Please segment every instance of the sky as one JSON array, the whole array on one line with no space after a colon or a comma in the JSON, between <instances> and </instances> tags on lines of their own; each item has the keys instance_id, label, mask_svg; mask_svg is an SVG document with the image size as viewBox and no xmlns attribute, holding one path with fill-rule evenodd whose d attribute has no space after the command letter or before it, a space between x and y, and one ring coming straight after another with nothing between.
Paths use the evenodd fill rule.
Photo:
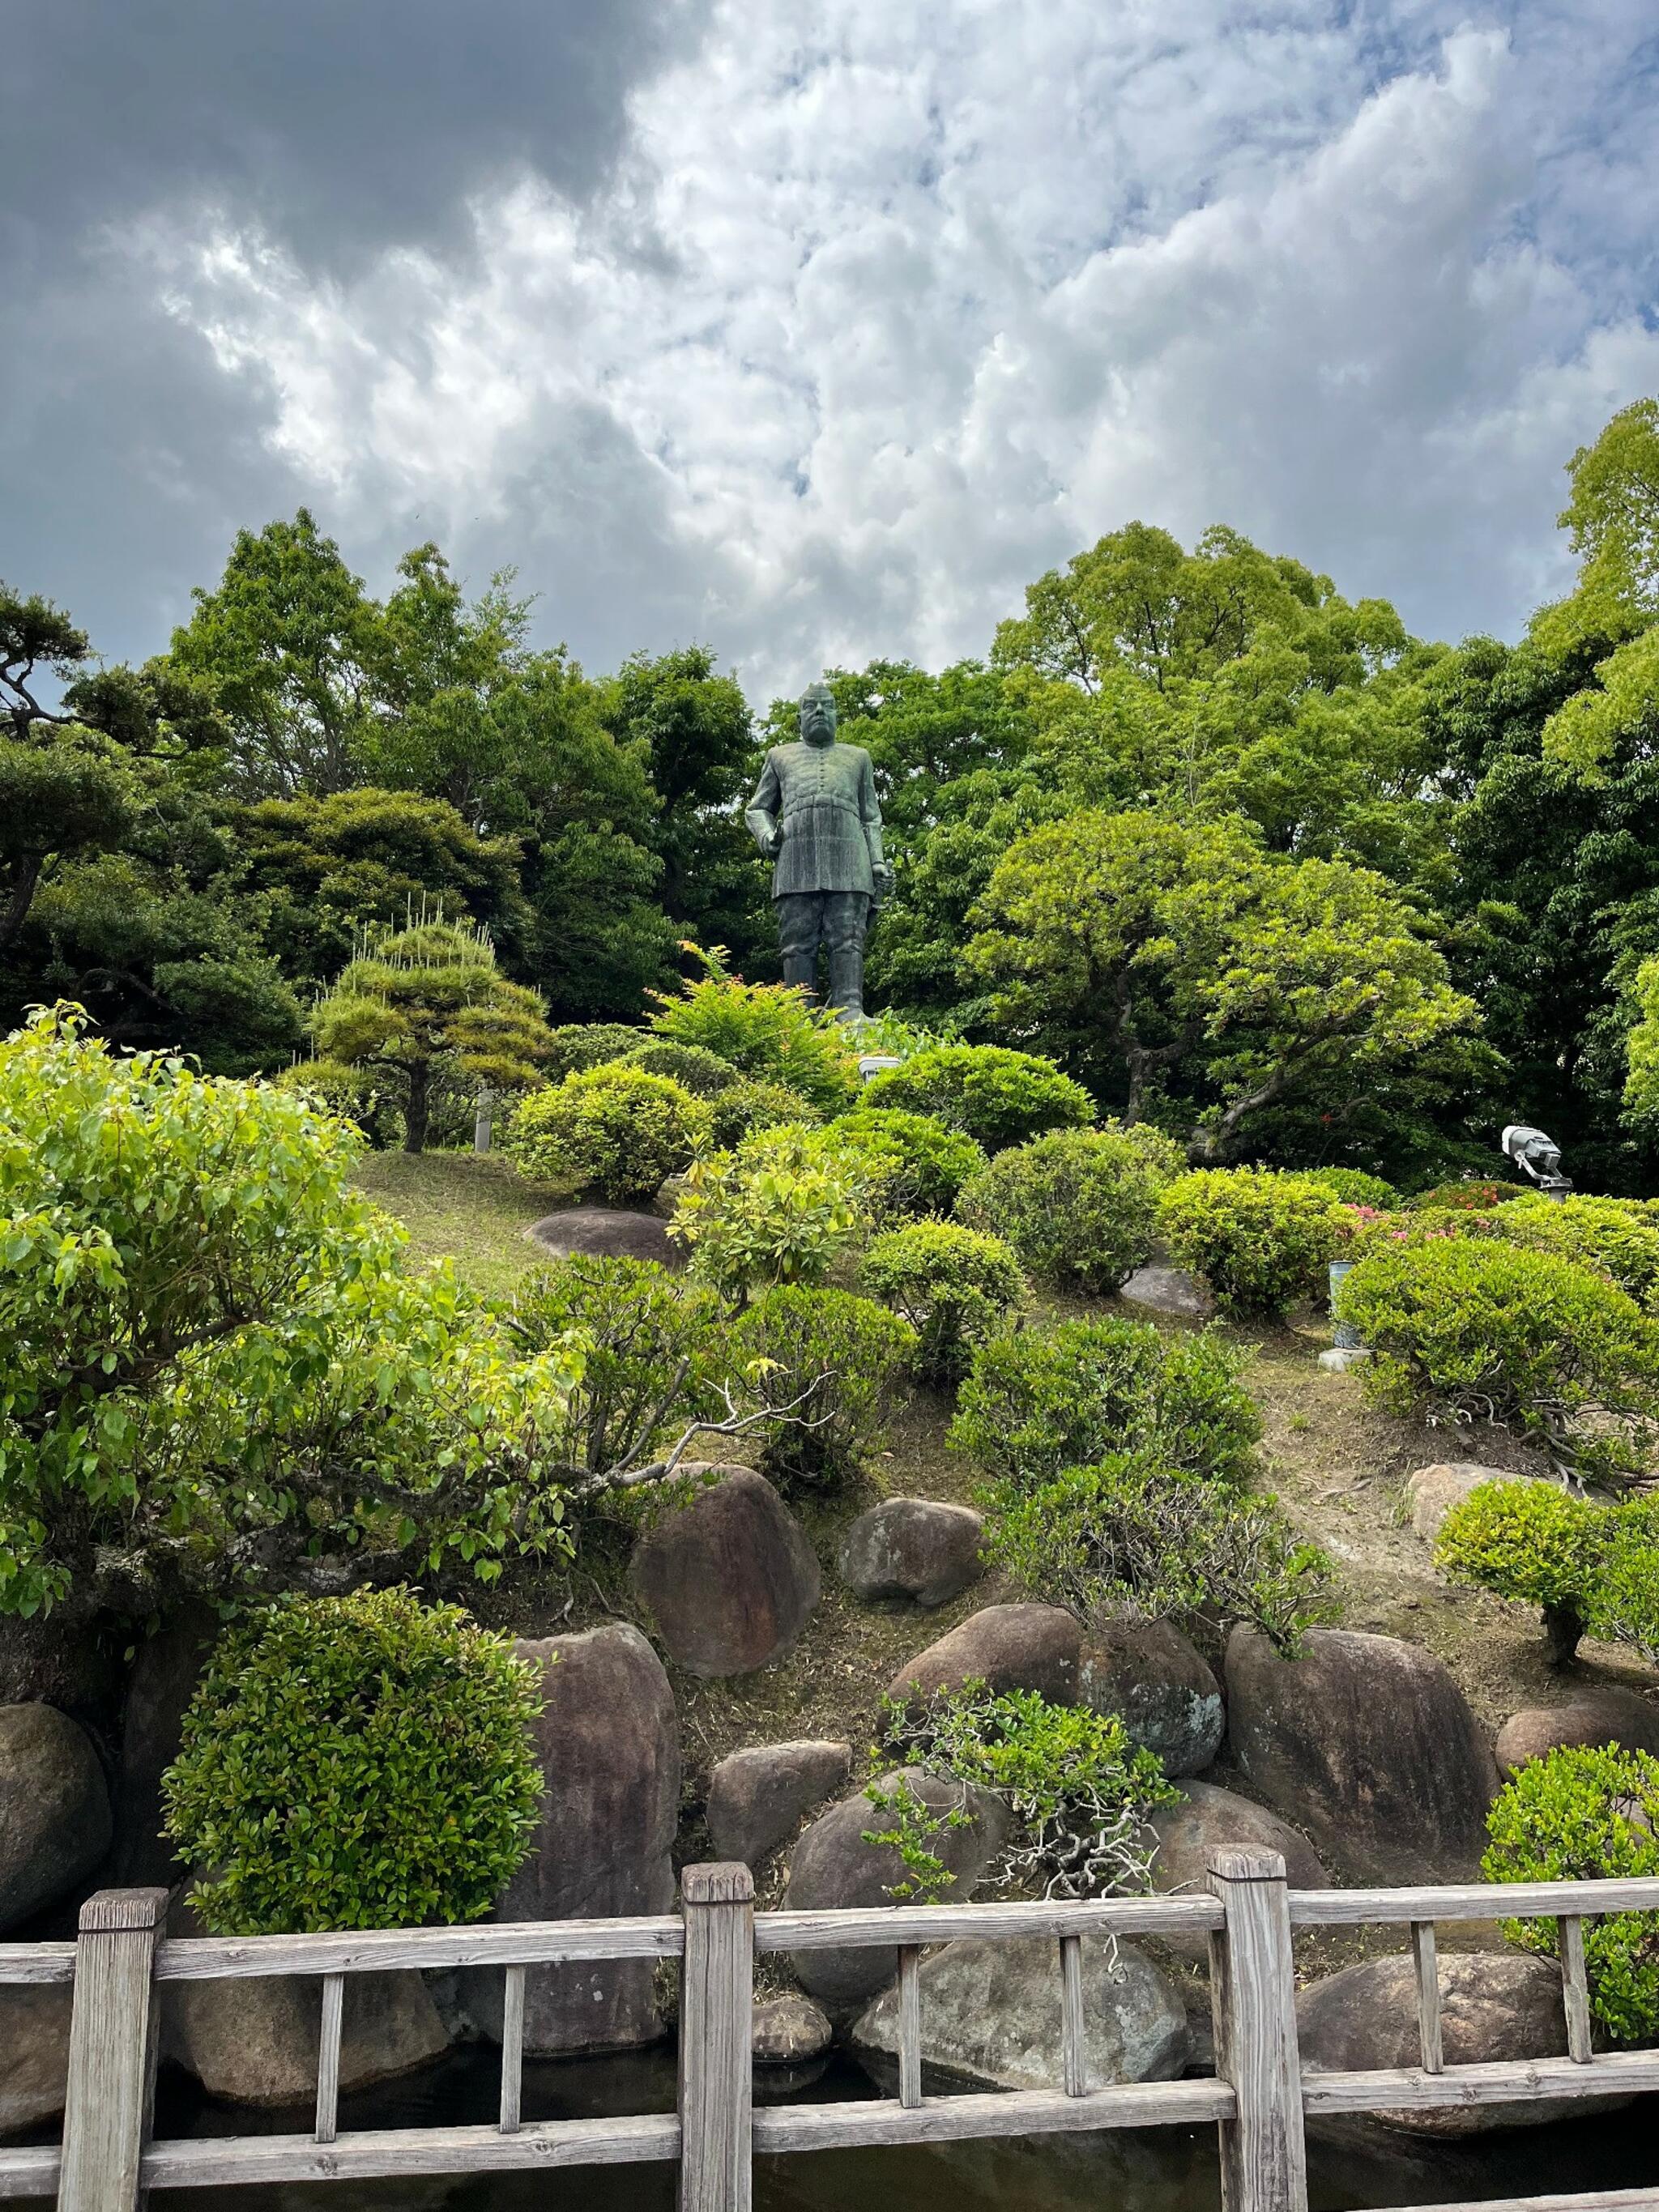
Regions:
<instances>
[{"instance_id":1,"label":"sky","mask_svg":"<svg viewBox=\"0 0 1659 2212\"><path fill-rule=\"evenodd\" d=\"M5 0L0 126L0 576L66 605L109 659L147 656L219 574L235 531L307 505L377 592L404 549L434 538L471 586L514 564L542 643L564 642L596 673L635 650L707 643L760 703L831 665L981 654L1031 579L1132 519L1192 538L1218 521L1330 574L1346 594L1391 597L1418 635L1516 634L1532 607L1567 584L1562 465L1620 405L1659 389L1659 27L1650 0L1538 0L1494 7L1401 0Z\"/></svg>"}]
</instances>

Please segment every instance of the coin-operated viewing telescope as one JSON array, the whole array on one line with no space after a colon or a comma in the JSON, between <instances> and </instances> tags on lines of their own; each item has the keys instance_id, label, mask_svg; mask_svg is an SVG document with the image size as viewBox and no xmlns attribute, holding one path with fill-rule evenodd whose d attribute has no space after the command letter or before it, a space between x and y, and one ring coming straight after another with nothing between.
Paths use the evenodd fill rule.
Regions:
<instances>
[{"instance_id":1,"label":"coin-operated viewing telescope","mask_svg":"<svg viewBox=\"0 0 1659 2212\"><path fill-rule=\"evenodd\" d=\"M1502 1133L1501 1146L1504 1153L1535 1183L1543 1194L1559 1202L1573 1189L1572 1181L1560 1170L1560 1149L1542 1130L1526 1125L1508 1125Z\"/></svg>"}]
</instances>

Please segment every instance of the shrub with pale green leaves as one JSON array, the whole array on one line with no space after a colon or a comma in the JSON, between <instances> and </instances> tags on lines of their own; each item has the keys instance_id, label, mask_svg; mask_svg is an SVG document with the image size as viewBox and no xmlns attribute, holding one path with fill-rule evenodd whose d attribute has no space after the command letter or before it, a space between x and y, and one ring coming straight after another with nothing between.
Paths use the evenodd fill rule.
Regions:
<instances>
[{"instance_id":1,"label":"shrub with pale green leaves","mask_svg":"<svg viewBox=\"0 0 1659 2212\"><path fill-rule=\"evenodd\" d=\"M763 1470L787 1490L825 1490L848 1484L880 1445L902 1385L912 1370L918 1350L917 1333L902 1318L871 1300L839 1291L785 1286L770 1289L745 1312L732 1334L732 1352L751 1389L763 1403L792 1412L771 1428L761 1462Z\"/></svg>"},{"instance_id":2,"label":"shrub with pale green leaves","mask_svg":"<svg viewBox=\"0 0 1659 2212\"><path fill-rule=\"evenodd\" d=\"M745 1138L763 1131L788 1126L814 1126L823 1118L809 1100L784 1085L760 1078L738 1077L732 1086L707 1101L709 1129L704 1149L709 1152L734 1150Z\"/></svg>"},{"instance_id":3,"label":"shrub with pale green leaves","mask_svg":"<svg viewBox=\"0 0 1659 2212\"><path fill-rule=\"evenodd\" d=\"M618 1057L619 1063L676 1081L694 1096L710 1102L743 1080L738 1070L718 1055L700 1046L680 1042L667 1037L648 1035Z\"/></svg>"},{"instance_id":4,"label":"shrub with pale green leaves","mask_svg":"<svg viewBox=\"0 0 1659 2212\"><path fill-rule=\"evenodd\" d=\"M1397 1190L1382 1177L1358 1170L1337 1166L1296 1170L1303 1180L1314 1182L1330 1192L1344 1205L1386 1211L1398 1207L1401 1202Z\"/></svg>"},{"instance_id":5,"label":"shrub with pale green leaves","mask_svg":"<svg viewBox=\"0 0 1659 2212\"><path fill-rule=\"evenodd\" d=\"M931 1115L972 1137L991 1154L1058 1127L1090 1126L1095 1119L1095 1103L1085 1089L1044 1057L998 1047L974 1045L941 1045L923 1049L896 1068L883 1071L866 1085L863 1099L870 1107L896 1108Z\"/></svg>"},{"instance_id":6,"label":"shrub with pale green leaves","mask_svg":"<svg viewBox=\"0 0 1659 2212\"><path fill-rule=\"evenodd\" d=\"M948 1222L927 1219L874 1237L860 1263L861 1286L897 1312L917 1331L921 1345L916 1370L930 1382L948 1383L963 1372L974 1347L1002 1329L1027 1301L1028 1285L1015 1253L1000 1239Z\"/></svg>"},{"instance_id":7,"label":"shrub with pale green leaves","mask_svg":"<svg viewBox=\"0 0 1659 2212\"><path fill-rule=\"evenodd\" d=\"M423 1926L482 1918L527 1855L544 1786L530 1731L542 1704L536 1669L515 1656L510 1638L480 1630L459 1607L425 1605L405 1589L282 1603L222 1635L185 1716L179 1757L163 1778L167 1832L199 1875L191 1899L211 1933L238 1936Z\"/></svg>"},{"instance_id":8,"label":"shrub with pale green leaves","mask_svg":"<svg viewBox=\"0 0 1659 2212\"><path fill-rule=\"evenodd\" d=\"M1224 1311L1272 1316L1325 1291L1329 1262L1339 1250L1345 1231L1342 1206L1328 1188L1300 1176L1251 1167L1198 1170L1178 1177L1159 1194L1160 1224L1174 1261L1206 1281Z\"/></svg>"},{"instance_id":9,"label":"shrub with pale green leaves","mask_svg":"<svg viewBox=\"0 0 1659 2212\"><path fill-rule=\"evenodd\" d=\"M651 1028L663 1037L709 1051L745 1075L780 1084L805 1097L818 1111L830 1115L854 1101L860 1085L857 1056L834 1017L814 1009L799 990L784 985L751 985L726 972L717 952L702 956L704 973L685 982L678 998L656 994Z\"/></svg>"},{"instance_id":10,"label":"shrub with pale green leaves","mask_svg":"<svg viewBox=\"0 0 1659 2212\"><path fill-rule=\"evenodd\" d=\"M1455 1581L1539 1606L1554 1663L1567 1663L1583 1636L1614 1517L1607 1510L1544 1480L1494 1480L1481 1484L1449 1510L1435 1543L1435 1564Z\"/></svg>"},{"instance_id":11,"label":"shrub with pale green leaves","mask_svg":"<svg viewBox=\"0 0 1659 2212\"><path fill-rule=\"evenodd\" d=\"M961 1188L987 1165L987 1156L977 1141L932 1116L896 1108L860 1107L837 1117L833 1125L835 1144L856 1158L878 1189L883 1213L922 1218L949 1213Z\"/></svg>"},{"instance_id":12,"label":"shrub with pale green leaves","mask_svg":"<svg viewBox=\"0 0 1659 2212\"><path fill-rule=\"evenodd\" d=\"M1060 1130L1002 1152L964 1188L956 1205L959 1218L970 1226L1006 1238L1034 1274L1057 1286L1102 1296L1115 1291L1151 1256L1158 1227L1158 1192L1179 1172L1182 1154L1171 1140L1148 1127Z\"/></svg>"},{"instance_id":13,"label":"shrub with pale green leaves","mask_svg":"<svg viewBox=\"0 0 1659 2212\"><path fill-rule=\"evenodd\" d=\"M816 1282L865 1227L866 1185L852 1161L836 1158L823 1140L830 1133L795 1124L761 1130L744 1139L732 1152L711 1153L691 1165L680 1192L668 1232L688 1248L690 1275L737 1297L769 1285Z\"/></svg>"},{"instance_id":14,"label":"shrub with pale green leaves","mask_svg":"<svg viewBox=\"0 0 1659 2212\"><path fill-rule=\"evenodd\" d=\"M686 1170L703 1142L708 1125L707 1109L678 1082L620 1063L606 1063L531 1094L515 1109L505 1133L504 1149L526 1174L619 1206L648 1204L667 1177Z\"/></svg>"},{"instance_id":15,"label":"shrub with pale green leaves","mask_svg":"<svg viewBox=\"0 0 1659 2212\"><path fill-rule=\"evenodd\" d=\"M571 1024L554 1028L544 1066L548 1081L555 1085L563 1081L566 1077L620 1059L641 1042L647 1033L641 1027L618 1023Z\"/></svg>"},{"instance_id":16,"label":"shrub with pale green leaves","mask_svg":"<svg viewBox=\"0 0 1659 2212\"><path fill-rule=\"evenodd\" d=\"M1491 1218L1492 1234L1528 1249L1551 1252L1604 1273L1639 1304L1651 1310L1659 1287L1659 1214L1645 1202L1575 1194L1556 1202L1534 1193L1497 1211Z\"/></svg>"}]
</instances>

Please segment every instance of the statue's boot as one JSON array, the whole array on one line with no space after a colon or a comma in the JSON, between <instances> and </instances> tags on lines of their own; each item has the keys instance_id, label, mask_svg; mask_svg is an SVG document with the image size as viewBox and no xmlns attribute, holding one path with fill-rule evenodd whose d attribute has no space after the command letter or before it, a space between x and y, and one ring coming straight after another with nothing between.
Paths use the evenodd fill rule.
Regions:
<instances>
[{"instance_id":1,"label":"statue's boot","mask_svg":"<svg viewBox=\"0 0 1659 2212\"><path fill-rule=\"evenodd\" d=\"M863 954L860 947L834 948L830 952L828 1006L843 1019L862 1019Z\"/></svg>"},{"instance_id":2,"label":"statue's boot","mask_svg":"<svg viewBox=\"0 0 1659 2212\"><path fill-rule=\"evenodd\" d=\"M787 985L800 988L805 992L810 999L816 999L817 963L816 954L786 956L782 962L783 979Z\"/></svg>"}]
</instances>

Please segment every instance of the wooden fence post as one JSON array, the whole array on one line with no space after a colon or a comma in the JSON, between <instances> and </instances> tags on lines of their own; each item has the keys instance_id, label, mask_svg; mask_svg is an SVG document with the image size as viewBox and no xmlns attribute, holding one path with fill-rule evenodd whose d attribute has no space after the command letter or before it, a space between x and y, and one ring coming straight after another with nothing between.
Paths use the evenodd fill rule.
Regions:
<instances>
[{"instance_id":1,"label":"wooden fence post","mask_svg":"<svg viewBox=\"0 0 1659 2212\"><path fill-rule=\"evenodd\" d=\"M1225 1905L1225 1925L1209 1936L1217 2075L1233 2088L1237 2102L1236 2117L1219 2124L1224 2212L1307 2212L1307 2178L1292 1955L1285 1861L1274 1852L1215 1849L1206 1857L1206 1886Z\"/></svg>"},{"instance_id":2,"label":"wooden fence post","mask_svg":"<svg viewBox=\"0 0 1659 2212\"><path fill-rule=\"evenodd\" d=\"M141 2158L149 2131L157 2049L155 1956L165 1921L169 1893L162 1887L99 1892L82 1905L79 1917L58 2203L59 2212L135 2212L142 2199Z\"/></svg>"},{"instance_id":3,"label":"wooden fence post","mask_svg":"<svg viewBox=\"0 0 1659 2212\"><path fill-rule=\"evenodd\" d=\"M685 1938L679 2014L678 2099L682 2133L678 2212L750 2212L752 2196L751 2070L753 1973L753 1877L746 1864L729 1863L684 1868L681 1879Z\"/></svg>"}]
</instances>

